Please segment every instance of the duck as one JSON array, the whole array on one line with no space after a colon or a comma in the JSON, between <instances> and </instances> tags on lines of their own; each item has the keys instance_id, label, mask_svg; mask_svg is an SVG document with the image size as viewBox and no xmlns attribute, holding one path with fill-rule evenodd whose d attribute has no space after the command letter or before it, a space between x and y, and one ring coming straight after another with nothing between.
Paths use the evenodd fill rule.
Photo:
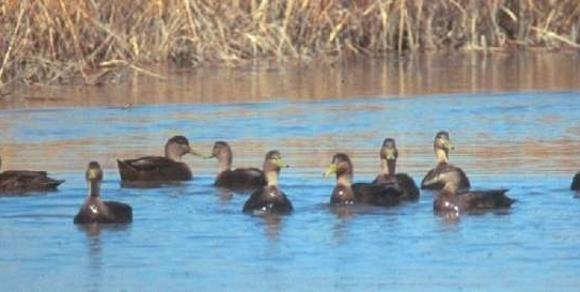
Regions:
<instances>
[{"instance_id":1,"label":"duck","mask_svg":"<svg viewBox=\"0 0 580 292\"><path fill-rule=\"evenodd\" d=\"M372 183L377 184L395 184L404 192L400 199L406 201L414 201L419 200L420 192L414 180L407 173L396 173L396 164L398 157L398 151L396 147L395 139L391 138L385 138L379 153L380 163L380 172Z\"/></svg>"},{"instance_id":2,"label":"duck","mask_svg":"<svg viewBox=\"0 0 580 292\"><path fill-rule=\"evenodd\" d=\"M192 173L187 164L181 161L182 156L189 154L196 156L202 155L192 149L187 138L181 135L170 138L165 145L165 156L148 156L135 159L121 160L117 158L118 167L122 182L170 182L191 180L193 178Z\"/></svg>"},{"instance_id":3,"label":"duck","mask_svg":"<svg viewBox=\"0 0 580 292\"><path fill-rule=\"evenodd\" d=\"M578 172L577 172L573 178L571 185L571 190L580 191L580 171Z\"/></svg>"},{"instance_id":4,"label":"duck","mask_svg":"<svg viewBox=\"0 0 580 292\"><path fill-rule=\"evenodd\" d=\"M352 183L354 169L351 161L348 155L344 153L336 153L333 157L331 163L325 170L324 177L336 174L336 184L332 192L330 202L330 206L340 206L358 204L358 203L385 207L394 206L400 203L400 198L404 193L395 185L385 185L370 183Z\"/></svg>"},{"instance_id":5,"label":"duck","mask_svg":"<svg viewBox=\"0 0 580 292\"><path fill-rule=\"evenodd\" d=\"M493 209L503 209L510 208L515 201L506 195L507 189L481 190L482 191L461 190L460 185L462 178L460 173L451 169L450 171L440 172L430 179L429 183L442 183L443 187L437 197L434 199L433 208L436 213L443 214L448 214L459 215L464 212L490 210Z\"/></svg>"},{"instance_id":6,"label":"duck","mask_svg":"<svg viewBox=\"0 0 580 292\"><path fill-rule=\"evenodd\" d=\"M0 172L0 195L5 195L9 196L14 195L19 195L31 192L44 192L57 190L58 186L62 184L65 180L59 180L48 177L47 172L43 171L17 170L8 170ZM0 156L0 168L2 164L2 160Z\"/></svg>"},{"instance_id":7,"label":"duck","mask_svg":"<svg viewBox=\"0 0 580 292\"><path fill-rule=\"evenodd\" d=\"M282 192L278 185L278 179L281 168L285 168L289 167L282 159L281 153L276 150L271 150L266 154L263 165L263 170L265 174L267 185L254 191L244 205L243 210L244 213L260 214L287 214L293 211L293 205L284 192Z\"/></svg>"},{"instance_id":8,"label":"duck","mask_svg":"<svg viewBox=\"0 0 580 292\"><path fill-rule=\"evenodd\" d=\"M443 187L443 183L427 183L437 181L432 179L439 174L445 172L453 171L457 172L460 178L459 185L459 189L469 189L471 185L469 180L464 171L460 168L449 163L449 152L455 149L450 139L449 133L446 131L441 131L436 134L433 145L438 164L426 174L421 183L421 189L435 190L439 190Z\"/></svg>"},{"instance_id":9,"label":"duck","mask_svg":"<svg viewBox=\"0 0 580 292\"><path fill-rule=\"evenodd\" d=\"M266 178L263 171L257 168L240 168L232 169L233 153L229 144L224 141L218 141L214 143L211 155L203 158L217 158L220 171L215 180L214 185L232 190L254 190L266 186L267 184Z\"/></svg>"},{"instance_id":10,"label":"duck","mask_svg":"<svg viewBox=\"0 0 580 292\"><path fill-rule=\"evenodd\" d=\"M110 223L117 224L122 224L131 223L133 218L132 209L128 204L112 201L102 201L100 198L101 183L103 178L103 171L99 163L95 161L91 161L88 165L85 176L88 186L88 195L84 203L74 218L74 224Z\"/></svg>"}]
</instances>

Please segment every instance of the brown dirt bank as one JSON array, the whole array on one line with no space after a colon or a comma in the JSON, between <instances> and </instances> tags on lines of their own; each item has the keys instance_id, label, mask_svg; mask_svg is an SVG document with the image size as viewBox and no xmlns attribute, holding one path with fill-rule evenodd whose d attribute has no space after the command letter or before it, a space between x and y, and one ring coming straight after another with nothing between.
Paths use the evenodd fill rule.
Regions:
<instances>
[{"instance_id":1,"label":"brown dirt bank","mask_svg":"<svg viewBox=\"0 0 580 292\"><path fill-rule=\"evenodd\" d=\"M470 51L508 49L515 47L580 48L580 3L576 0L448 0L436 1L414 0L299 0L272 1L262 0L145 0L125 1L5 0L0 3L0 88L38 83L47 84L101 84L118 78L128 72L136 72L163 79L152 69L153 65L170 61L179 66L190 67L202 64L220 64L235 66L256 59L271 59L281 62L308 62L314 58L351 55L382 56L390 52L447 50Z\"/></svg>"}]
</instances>

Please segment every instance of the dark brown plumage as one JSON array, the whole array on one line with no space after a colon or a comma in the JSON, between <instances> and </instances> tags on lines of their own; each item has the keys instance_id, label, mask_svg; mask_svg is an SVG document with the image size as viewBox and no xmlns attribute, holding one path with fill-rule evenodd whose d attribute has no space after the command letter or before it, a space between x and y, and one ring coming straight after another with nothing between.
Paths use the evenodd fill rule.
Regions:
<instances>
[{"instance_id":1,"label":"dark brown plumage","mask_svg":"<svg viewBox=\"0 0 580 292\"><path fill-rule=\"evenodd\" d=\"M460 179L459 184L460 189L470 189L470 183L468 178L463 170L449 163L449 151L455 149L451 142L448 132L444 131L441 131L436 134L434 141L434 149L438 162L437 166L426 174L421 183L421 189L438 190L443 188L443 184L439 182L435 182L434 178L438 175L442 173L453 171L457 173Z\"/></svg>"},{"instance_id":2,"label":"dark brown plumage","mask_svg":"<svg viewBox=\"0 0 580 292\"><path fill-rule=\"evenodd\" d=\"M330 201L331 205L349 205L357 203L381 206L393 206L399 204L403 191L393 184L352 183L352 179L354 170L352 163L348 155L342 153L338 153L333 156L331 164L328 167L324 175L328 176L332 174L336 174L337 183L332 192Z\"/></svg>"},{"instance_id":3,"label":"dark brown plumage","mask_svg":"<svg viewBox=\"0 0 580 292\"><path fill-rule=\"evenodd\" d=\"M47 176L47 172L43 171L13 170L0 172L0 195L20 195L31 192L38 192L55 191L59 185L65 181L63 180L57 180ZM1 158L0 159L0 168L2 163Z\"/></svg>"},{"instance_id":4,"label":"dark brown plumage","mask_svg":"<svg viewBox=\"0 0 580 292\"><path fill-rule=\"evenodd\" d=\"M122 160L117 160L122 182L144 182L146 183L180 181L192 180L192 174L190 169L187 164L181 161L181 157L187 154L200 155L191 148L187 139L182 136L175 136L168 140L165 146L165 157L155 156L149 156L136 159Z\"/></svg>"},{"instance_id":5,"label":"dark brown plumage","mask_svg":"<svg viewBox=\"0 0 580 292\"><path fill-rule=\"evenodd\" d=\"M100 189L103 173L99 163L94 161L90 162L86 174L86 178L89 185L89 193L87 199L74 218L74 224L80 224L103 223L114 223L119 224L132 222L132 208L128 205L123 203L111 201L101 201L100 196Z\"/></svg>"},{"instance_id":6,"label":"dark brown plumage","mask_svg":"<svg viewBox=\"0 0 580 292\"><path fill-rule=\"evenodd\" d=\"M216 141L213 147L211 158L215 157L218 161L220 169L220 173L218 174L214 183L215 186L227 188L231 190L252 190L263 187L267 184L265 175L262 170L255 168L242 168L232 169L233 154L229 144L223 141Z\"/></svg>"},{"instance_id":7,"label":"dark brown plumage","mask_svg":"<svg viewBox=\"0 0 580 292\"><path fill-rule=\"evenodd\" d=\"M381 168L380 172L373 182L375 184L391 185L393 184L403 191L403 193L399 200L415 201L419 199L420 192L414 180L408 175L404 173L396 173L396 164L398 157L398 151L396 147L395 140L391 138L386 138L383 142L379 155Z\"/></svg>"},{"instance_id":8,"label":"dark brown plumage","mask_svg":"<svg viewBox=\"0 0 580 292\"><path fill-rule=\"evenodd\" d=\"M459 185L461 178L458 172L454 171L440 173L431 180L444 184L444 186L439 194L434 200L434 210L439 213L459 215L461 213L471 211L479 211L493 209L502 209L509 208L515 201L504 194L509 190L505 189L478 191L459 191Z\"/></svg>"},{"instance_id":9,"label":"dark brown plumage","mask_svg":"<svg viewBox=\"0 0 580 292\"><path fill-rule=\"evenodd\" d=\"M580 171L578 172L577 172L572 181L571 186L571 190L573 190L580 191Z\"/></svg>"},{"instance_id":10,"label":"dark brown plumage","mask_svg":"<svg viewBox=\"0 0 580 292\"><path fill-rule=\"evenodd\" d=\"M283 161L280 152L273 150L266 154L265 160L263 165L263 169L267 180L267 185L253 192L250 197L243 206L243 212L258 214L285 214L291 212L293 208L292 204L285 194L280 189L278 185L278 176L281 168L288 167Z\"/></svg>"}]
</instances>

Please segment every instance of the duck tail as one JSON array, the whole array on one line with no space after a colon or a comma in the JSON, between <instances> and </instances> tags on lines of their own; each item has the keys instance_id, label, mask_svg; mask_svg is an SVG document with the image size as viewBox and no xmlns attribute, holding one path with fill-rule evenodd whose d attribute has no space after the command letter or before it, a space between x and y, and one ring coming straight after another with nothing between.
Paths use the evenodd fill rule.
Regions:
<instances>
[{"instance_id":1,"label":"duck tail","mask_svg":"<svg viewBox=\"0 0 580 292\"><path fill-rule=\"evenodd\" d=\"M117 159L117 161L119 172L122 181L123 180L130 180L135 177L136 177L137 173L137 170L128 163L119 159Z\"/></svg>"},{"instance_id":2,"label":"duck tail","mask_svg":"<svg viewBox=\"0 0 580 292\"><path fill-rule=\"evenodd\" d=\"M505 194L505 193L509 191L509 189L502 189L497 191L498 193L497 198L496 196L497 203L499 207L510 207L516 200L509 197Z\"/></svg>"},{"instance_id":3,"label":"duck tail","mask_svg":"<svg viewBox=\"0 0 580 292\"><path fill-rule=\"evenodd\" d=\"M55 189L60 185L66 181L64 180L58 180L49 178L44 184L49 189Z\"/></svg>"}]
</instances>

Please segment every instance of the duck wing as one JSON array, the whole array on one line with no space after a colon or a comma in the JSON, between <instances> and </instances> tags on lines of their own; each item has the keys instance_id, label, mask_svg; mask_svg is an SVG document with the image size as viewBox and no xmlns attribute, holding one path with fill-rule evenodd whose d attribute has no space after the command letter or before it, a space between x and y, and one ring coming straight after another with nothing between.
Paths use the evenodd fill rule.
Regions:
<instances>
[{"instance_id":1,"label":"duck wing","mask_svg":"<svg viewBox=\"0 0 580 292\"><path fill-rule=\"evenodd\" d=\"M396 185L387 185L367 183L356 183L351 186L354 193L356 203L362 203L381 206L393 206L398 204L403 193Z\"/></svg>"},{"instance_id":2,"label":"duck wing","mask_svg":"<svg viewBox=\"0 0 580 292\"><path fill-rule=\"evenodd\" d=\"M46 191L55 190L58 186L64 182L64 180L58 180L48 177L46 171L14 170L16 171L5 171L0 174L0 191L10 193L20 193L32 191Z\"/></svg>"},{"instance_id":3,"label":"duck wing","mask_svg":"<svg viewBox=\"0 0 580 292\"><path fill-rule=\"evenodd\" d=\"M177 162L165 157L155 156L149 156L136 159L122 160L117 160L120 174L122 180L131 181L140 180L163 181L169 181L188 180L192 178L191 172L186 164L181 162Z\"/></svg>"},{"instance_id":4,"label":"duck wing","mask_svg":"<svg viewBox=\"0 0 580 292\"><path fill-rule=\"evenodd\" d=\"M419 189L416 184L414 180L408 175L404 173L400 173L395 175L396 179L398 185L404 193L403 195L405 200L415 200L419 199L420 193Z\"/></svg>"},{"instance_id":5,"label":"duck wing","mask_svg":"<svg viewBox=\"0 0 580 292\"><path fill-rule=\"evenodd\" d=\"M104 205L108 208L108 213L110 217L111 223L131 223L133 218L132 213L132 209L130 205L123 203L112 201L103 201Z\"/></svg>"},{"instance_id":6,"label":"duck wing","mask_svg":"<svg viewBox=\"0 0 580 292\"><path fill-rule=\"evenodd\" d=\"M457 194L456 198L460 205L462 210L480 210L491 209L508 208L516 201L506 196L507 189L499 189L497 190L473 191L464 192Z\"/></svg>"},{"instance_id":7,"label":"duck wing","mask_svg":"<svg viewBox=\"0 0 580 292\"><path fill-rule=\"evenodd\" d=\"M245 203L243 207L243 212L252 212L256 210L261 210L267 203L265 199L266 195L265 197L266 188L260 188L252 193L251 195Z\"/></svg>"},{"instance_id":8,"label":"duck wing","mask_svg":"<svg viewBox=\"0 0 580 292\"><path fill-rule=\"evenodd\" d=\"M250 213L256 212L275 213L287 213L292 211L293 207L291 203L287 197L285 193L281 192L277 187L263 187L253 192L250 197L245 203L243 208L243 212Z\"/></svg>"},{"instance_id":9,"label":"duck wing","mask_svg":"<svg viewBox=\"0 0 580 292\"><path fill-rule=\"evenodd\" d=\"M255 168L242 168L240 169L228 170L224 171L218 175L214 184L217 186L235 189L252 189L262 187L267 184L265 176L262 170Z\"/></svg>"},{"instance_id":10,"label":"duck wing","mask_svg":"<svg viewBox=\"0 0 580 292\"><path fill-rule=\"evenodd\" d=\"M458 172L460 177L459 189L470 189L470 182L464 171L460 168L448 163L439 163L436 167L432 169L426 174L421 183L421 189L435 190L439 190L443 188L444 182L436 180L437 176L442 173L454 171Z\"/></svg>"}]
</instances>

